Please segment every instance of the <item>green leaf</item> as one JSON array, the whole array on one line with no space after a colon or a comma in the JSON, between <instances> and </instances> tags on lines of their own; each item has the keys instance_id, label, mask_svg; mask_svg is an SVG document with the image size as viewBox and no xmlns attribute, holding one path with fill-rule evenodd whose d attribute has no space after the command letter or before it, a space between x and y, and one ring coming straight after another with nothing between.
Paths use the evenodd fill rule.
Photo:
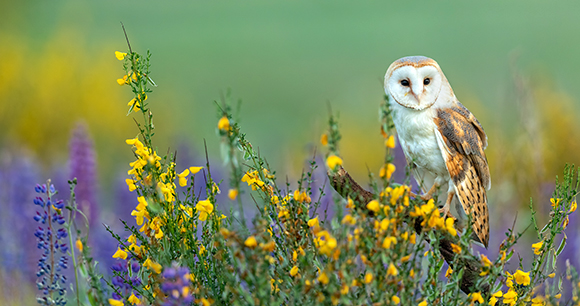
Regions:
<instances>
[{"instance_id":1,"label":"green leaf","mask_svg":"<svg viewBox=\"0 0 580 306\"><path fill-rule=\"evenodd\" d=\"M557 250L556 251L555 256L559 256L563 250L566 244L567 239L567 235L566 237L565 235L561 242Z\"/></svg>"}]
</instances>

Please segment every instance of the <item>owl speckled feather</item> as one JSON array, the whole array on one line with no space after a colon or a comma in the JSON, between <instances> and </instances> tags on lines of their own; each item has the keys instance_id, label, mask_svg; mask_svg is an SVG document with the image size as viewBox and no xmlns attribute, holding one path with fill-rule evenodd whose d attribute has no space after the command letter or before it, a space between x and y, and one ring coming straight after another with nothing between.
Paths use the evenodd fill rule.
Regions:
<instances>
[{"instance_id":1,"label":"owl speckled feather","mask_svg":"<svg viewBox=\"0 0 580 306\"><path fill-rule=\"evenodd\" d=\"M389 96L395 125L399 140L408 162L411 166L414 176L424 193L422 199L428 199L440 190L447 191L445 205L439 210L446 215L452 205L455 210L452 214L464 225L468 214L472 216L475 239L487 247L489 240L489 221L486 192L491 186L490 174L484 150L487 146L487 137L481 125L471 112L458 101L451 87L436 61L422 56L413 56L399 59L391 64L385 76L385 92Z\"/></svg>"}]
</instances>

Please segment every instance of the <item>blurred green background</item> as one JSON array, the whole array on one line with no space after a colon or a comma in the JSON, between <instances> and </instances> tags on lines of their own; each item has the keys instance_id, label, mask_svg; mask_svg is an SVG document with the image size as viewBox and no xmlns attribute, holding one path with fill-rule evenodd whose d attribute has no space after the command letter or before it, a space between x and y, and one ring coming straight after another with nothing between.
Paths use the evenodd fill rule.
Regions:
<instances>
[{"instance_id":1,"label":"blurred green background","mask_svg":"<svg viewBox=\"0 0 580 306\"><path fill-rule=\"evenodd\" d=\"M219 139L216 135L217 113L215 103L231 89L233 100L242 99L241 124L243 130L281 176L297 177L316 146L321 154L319 139L326 127L329 103L333 112L339 112L343 139L341 147L345 167L360 181L367 182L367 168L376 173L381 166L384 152L377 111L383 98L382 79L389 64L400 57L411 55L426 55L438 61L460 101L473 112L483 125L489 137L488 157L492 173L492 188L489 194L492 216L492 224L512 224L515 207L525 207L533 196L537 207L548 206L553 178L561 172L566 162L580 164L580 132L578 120L578 69L580 62L580 3L576 1L553 2L521 0L484 2L420 1L416 2L286 1L0 1L0 147L40 159L44 173L67 162L70 133L78 120L86 122L96 146L99 177L105 200L116 178L127 170L133 154L123 141L138 134L131 116L126 117L131 91L115 83L124 73L113 52L127 50L120 22L125 24L133 49L141 53L152 51L152 77L159 86L148 99L155 114L156 142L161 152L181 146L191 147L199 156L206 138L212 162L219 164Z\"/></svg>"},{"instance_id":2,"label":"blurred green background","mask_svg":"<svg viewBox=\"0 0 580 306\"><path fill-rule=\"evenodd\" d=\"M120 22L125 24L134 49L142 53L149 49L153 55L152 77L159 85L149 99L156 115L157 143L161 151L184 144L200 152L204 137L214 161L218 162L219 144L215 133L217 118L214 102L231 89L233 98L244 100L240 116L243 130L278 171L292 176L299 173L324 129L329 105L339 114L344 137L342 151L346 167L360 180L366 179L367 168L377 172L382 162L382 141L379 133L377 109L383 95L382 80L384 72L391 62L403 56L421 54L437 60L451 83L457 96L481 121L490 138L488 152L494 185L490 196L502 199L519 195L526 200L537 182L551 181L567 162L578 162L577 84L580 47L578 14L580 6L578 2L515 1L486 3L464 2L397 2L297 1L287 2L253 1L186 2L178 1L59 1L23 1L0 3L0 142L3 147L21 147L39 158L47 168L64 163L71 131L77 121L84 120L95 140L100 181L109 182L125 167L132 154L123 141L137 134L132 119L125 116L130 93L114 81L123 75L120 62L115 59L114 51L127 49Z\"/></svg>"}]
</instances>

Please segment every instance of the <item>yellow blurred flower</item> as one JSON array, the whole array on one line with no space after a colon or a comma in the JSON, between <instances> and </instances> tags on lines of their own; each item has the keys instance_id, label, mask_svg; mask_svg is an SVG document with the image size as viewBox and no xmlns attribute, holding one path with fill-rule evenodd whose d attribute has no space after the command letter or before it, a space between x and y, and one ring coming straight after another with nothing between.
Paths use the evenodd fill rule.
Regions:
<instances>
[{"instance_id":1,"label":"yellow blurred flower","mask_svg":"<svg viewBox=\"0 0 580 306\"><path fill-rule=\"evenodd\" d=\"M244 245L250 248L253 248L257 246L257 242L255 237L254 236L250 236L245 240Z\"/></svg>"},{"instance_id":2,"label":"yellow blurred flower","mask_svg":"<svg viewBox=\"0 0 580 306\"><path fill-rule=\"evenodd\" d=\"M356 220L349 214L348 214L344 216L341 222L342 224L346 224L347 223L351 225L355 225L356 224Z\"/></svg>"},{"instance_id":3,"label":"yellow blurred flower","mask_svg":"<svg viewBox=\"0 0 580 306\"><path fill-rule=\"evenodd\" d=\"M428 306L428 304L426 300L424 300L417 305L419 306Z\"/></svg>"},{"instance_id":4,"label":"yellow blurred flower","mask_svg":"<svg viewBox=\"0 0 580 306\"><path fill-rule=\"evenodd\" d=\"M535 255L540 255L541 253L541 249L543 245L543 240L534 244L532 244L532 248L534 252Z\"/></svg>"},{"instance_id":5,"label":"yellow blurred flower","mask_svg":"<svg viewBox=\"0 0 580 306\"><path fill-rule=\"evenodd\" d=\"M116 51L115 52L115 57L119 60L124 60L124 59L127 55L127 53Z\"/></svg>"},{"instance_id":6,"label":"yellow blurred flower","mask_svg":"<svg viewBox=\"0 0 580 306\"><path fill-rule=\"evenodd\" d=\"M318 216L316 217L311 219L307 221L307 225L310 227L318 228L319 227L319 223Z\"/></svg>"},{"instance_id":7,"label":"yellow blurred flower","mask_svg":"<svg viewBox=\"0 0 580 306\"><path fill-rule=\"evenodd\" d=\"M575 201L571 203L571 206L569 212L570 213L574 212L577 208L577 202Z\"/></svg>"},{"instance_id":8,"label":"yellow blurred flower","mask_svg":"<svg viewBox=\"0 0 580 306\"><path fill-rule=\"evenodd\" d=\"M395 304L399 304L400 302L400 298L396 296L393 296L392 298L392 302Z\"/></svg>"},{"instance_id":9,"label":"yellow blurred flower","mask_svg":"<svg viewBox=\"0 0 580 306\"><path fill-rule=\"evenodd\" d=\"M552 273L547 276L550 278L554 278L555 277L555 273Z\"/></svg>"},{"instance_id":10,"label":"yellow blurred flower","mask_svg":"<svg viewBox=\"0 0 580 306\"><path fill-rule=\"evenodd\" d=\"M316 232L316 237L317 237L314 241L315 244L318 248L320 252L321 253L325 255L329 256L333 250L337 247L337 241L329 232L325 230L317 233Z\"/></svg>"},{"instance_id":11,"label":"yellow blurred flower","mask_svg":"<svg viewBox=\"0 0 580 306\"><path fill-rule=\"evenodd\" d=\"M133 305L136 305L141 303L141 302L134 294L133 292L130 297L126 300Z\"/></svg>"},{"instance_id":12,"label":"yellow blurred flower","mask_svg":"<svg viewBox=\"0 0 580 306\"><path fill-rule=\"evenodd\" d=\"M218 124L218 129L224 131L229 131L230 129L230 123L227 117L227 116L224 115L219 121Z\"/></svg>"},{"instance_id":13,"label":"yellow blurred flower","mask_svg":"<svg viewBox=\"0 0 580 306\"><path fill-rule=\"evenodd\" d=\"M390 135L385 141L385 146L388 148L395 148L395 140L394 135Z\"/></svg>"},{"instance_id":14,"label":"yellow blurred flower","mask_svg":"<svg viewBox=\"0 0 580 306\"><path fill-rule=\"evenodd\" d=\"M449 277L452 273L453 271L451 267L448 267L448 268L445 274L445 277L449 278Z\"/></svg>"},{"instance_id":15,"label":"yellow blurred flower","mask_svg":"<svg viewBox=\"0 0 580 306\"><path fill-rule=\"evenodd\" d=\"M238 194L239 193L237 189L230 189L228 192L228 198L231 200L235 200L237 198Z\"/></svg>"},{"instance_id":16,"label":"yellow blurred flower","mask_svg":"<svg viewBox=\"0 0 580 306\"><path fill-rule=\"evenodd\" d=\"M328 144L328 134L324 133L325 134L322 134L320 141L323 146L329 145Z\"/></svg>"},{"instance_id":17,"label":"yellow blurred flower","mask_svg":"<svg viewBox=\"0 0 580 306\"><path fill-rule=\"evenodd\" d=\"M331 155L326 159L326 163L328 167L328 168L333 170L338 166L342 165L343 162L341 158L335 155Z\"/></svg>"},{"instance_id":18,"label":"yellow blurred flower","mask_svg":"<svg viewBox=\"0 0 580 306\"><path fill-rule=\"evenodd\" d=\"M318 280L319 282L325 285L328 284L329 280L329 279L325 272L323 272L319 275Z\"/></svg>"},{"instance_id":19,"label":"yellow blurred flower","mask_svg":"<svg viewBox=\"0 0 580 306\"><path fill-rule=\"evenodd\" d=\"M483 298L480 292L475 292L468 295L471 297L471 302L472 304L476 302L480 303L481 305L484 301Z\"/></svg>"},{"instance_id":20,"label":"yellow blurred flower","mask_svg":"<svg viewBox=\"0 0 580 306\"><path fill-rule=\"evenodd\" d=\"M77 239L75 243L76 248L81 252L83 251L83 245L81 240L79 239Z\"/></svg>"},{"instance_id":21,"label":"yellow blurred flower","mask_svg":"<svg viewBox=\"0 0 580 306\"><path fill-rule=\"evenodd\" d=\"M561 200L560 198L553 199L555 198L550 198L551 206L556 208L556 206L557 208L559 204Z\"/></svg>"},{"instance_id":22,"label":"yellow blurred flower","mask_svg":"<svg viewBox=\"0 0 580 306\"><path fill-rule=\"evenodd\" d=\"M124 306L124 305L123 301L121 301L114 299L108 299L109 305L112 306Z\"/></svg>"},{"instance_id":23,"label":"yellow blurred flower","mask_svg":"<svg viewBox=\"0 0 580 306\"><path fill-rule=\"evenodd\" d=\"M459 246L453 243L450 243L453 251L455 253L460 253L462 250L463 249Z\"/></svg>"},{"instance_id":24,"label":"yellow blurred flower","mask_svg":"<svg viewBox=\"0 0 580 306\"><path fill-rule=\"evenodd\" d=\"M125 179L126 183L128 186L130 192L135 191L137 187L135 183L136 183L135 180L131 179Z\"/></svg>"},{"instance_id":25,"label":"yellow blurred flower","mask_svg":"<svg viewBox=\"0 0 580 306\"><path fill-rule=\"evenodd\" d=\"M161 273L162 269L162 267L160 264L153 261L149 258L148 257L144 263L143 262L143 267L145 267L153 271L158 274Z\"/></svg>"},{"instance_id":26,"label":"yellow blurred flower","mask_svg":"<svg viewBox=\"0 0 580 306\"><path fill-rule=\"evenodd\" d=\"M290 275L293 277L298 273L299 269L297 266L293 266L290 272Z\"/></svg>"},{"instance_id":27,"label":"yellow blurred flower","mask_svg":"<svg viewBox=\"0 0 580 306\"><path fill-rule=\"evenodd\" d=\"M531 306L543 306L545 305L545 301L544 301L543 297L539 296L535 297L534 297L531 302L532 302Z\"/></svg>"},{"instance_id":28,"label":"yellow blurred flower","mask_svg":"<svg viewBox=\"0 0 580 306\"><path fill-rule=\"evenodd\" d=\"M384 240L382 244L382 246L383 248L388 249L392 246L390 245L395 245L397 243L397 239L396 238L391 236L387 236Z\"/></svg>"},{"instance_id":29,"label":"yellow blurred flower","mask_svg":"<svg viewBox=\"0 0 580 306\"><path fill-rule=\"evenodd\" d=\"M380 210L379 203L378 201L374 200L372 200L366 205L367 209L368 209L376 213L377 212Z\"/></svg>"},{"instance_id":30,"label":"yellow blurred flower","mask_svg":"<svg viewBox=\"0 0 580 306\"><path fill-rule=\"evenodd\" d=\"M373 274L371 272L367 272L364 277L364 283L368 284L368 283L372 282L373 278Z\"/></svg>"},{"instance_id":31,"label":"yellow blurred flower","mask_svg":"<svg viewBox=\"0 0 580 306\"><path fill-rule=\"evenodd\" d=\"M387 271L387 276L394 276L398 275L398 271L396 267L391 263L390 263L388 268Z\"/></svg>"}]
</instances>

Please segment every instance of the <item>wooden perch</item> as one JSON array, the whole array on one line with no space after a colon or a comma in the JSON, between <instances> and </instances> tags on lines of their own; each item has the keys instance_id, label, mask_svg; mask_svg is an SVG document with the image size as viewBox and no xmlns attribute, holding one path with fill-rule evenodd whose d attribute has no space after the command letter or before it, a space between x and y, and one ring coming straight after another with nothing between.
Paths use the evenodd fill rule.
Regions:
<instances>
[{"instance_id":1,"label":"wooden perch","mask_svg":"<svg viewBox=\"0 0 580 306\"><path fill-rule=\"evenodd\" d=\"M479 292L483 295L488 294L490 290L489 284L484 284L477 288L475 286L480 275L482 265L479 261L472 259L458 259L457 263L454 263L455 255L451 246L452 241L458 244L458 241L454 241L446 237L442 237L437 246L435 242L429 242L433 247L437 247L450 267L454 268L455 264L458 266L463 266L464 272L460 284L461 290L467 294L474 292ZM374 194L364 189L340 166L336 172L328 171L329 178L334 189L345 199L350 197L358 208L366 210L366 204L376 198ZM413 226L418 235L423 231L421 224L421 220L417 220Z\"/></svg>"}]
</instances>

